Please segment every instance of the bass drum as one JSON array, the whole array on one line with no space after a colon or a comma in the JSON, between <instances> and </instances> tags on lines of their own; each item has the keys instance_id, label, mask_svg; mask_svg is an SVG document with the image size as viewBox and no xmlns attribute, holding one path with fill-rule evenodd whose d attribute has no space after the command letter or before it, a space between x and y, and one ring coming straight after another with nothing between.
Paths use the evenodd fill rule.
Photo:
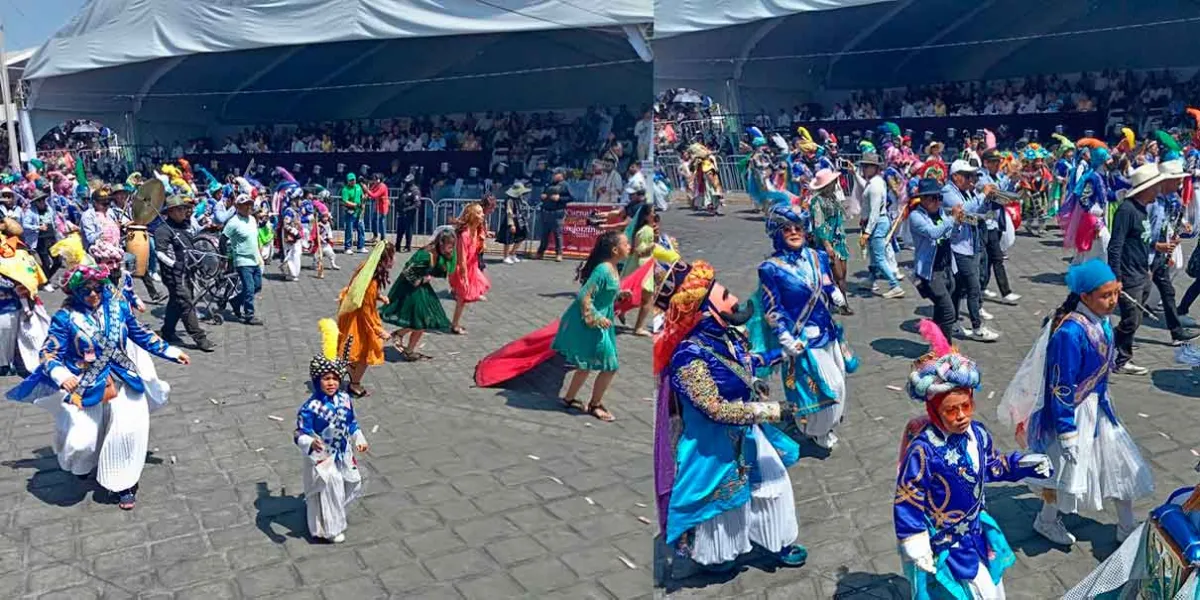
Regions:
<instances>
[{"instance_id":1,"label":"bass drum","mask_svg":"<svg viewBox=\"0 0 1200 600\"><path fill-rule=\"evenodd\" d=\"M145 276L148 269L150 253L149 233L145 226L129 225L128 230L126 246L128 252L134 256L134 264L133 275L137 277L141 277Z\"/></svg>"}]
</instances>

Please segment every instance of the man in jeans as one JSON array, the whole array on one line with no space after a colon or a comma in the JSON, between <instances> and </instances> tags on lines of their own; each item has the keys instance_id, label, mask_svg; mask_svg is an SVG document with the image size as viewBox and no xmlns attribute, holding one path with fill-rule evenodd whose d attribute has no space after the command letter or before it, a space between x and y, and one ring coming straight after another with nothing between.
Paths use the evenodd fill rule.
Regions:
<instances>
[{"instance_id":1,"label":"man in jeans","mask_svg":"<svg viewBox=\"0 0 1200 600\"><path fill-rule=\"evenodd\" d=\"M984 168L976 185L976 190L984 199L987 216L984 225L981 229L984 239L984 251L980 257L981 277L981 289L987 298L996 298L1007 304L1016 304L1021 296L1012 292L1006 270L1004 253L999 242L1006 228L1014 226L1008 218L1003 205L988 198L997 191L1012 192L1012 183L1009 177L1000 171L1001 155L994 149L988 149L981 155ZM999 295L987 289L993 272L999 289ZM987 317L986 311L981 308L981 315Z\"/></svg>"},{"instance_id":2,"label":"man in jeans","mask_svg":"<svg viewBox=\"0 0 1200 600\"><path fill-rule=\"evenodd\" d=\"M957 319L953 296L955 286L953 253L950 248L950 239L956 228L961 222L964 214L961 206L952 209L949 219L942 211L942 189L936 179L928 178L919 181L915 196L920 202L909 214L909 227L914 248L914 272L917 288L922 297L933 302L933 319L946 338L950 338Z\"/></svg>"},{"instance_id":3,"label":"man in jeans","mask_svg":"<svg viewBox=\"0 0 1200 600\"><path fill-rule=\"evenodd\" d=\"M1143 317L1143 308L1149 297L1151 278L1151 257L1154 252L1170 254L1175 247L1169 242L1151 242L1152 235L1146 229L1149 219L1147 207L1154 202L1164 178L1155 163L1149 163L1137 168L1130 178L1130 188L1113 217L1107 260L1122 285L1122 293L1118 301L1120 320L1114 332L1114 342L1117 354L1114 373L1133 375L1147 375L1148 369L1132 363L1134 337Z\"/></svg>"},{"instance_id":4,"label":"man in jeans","mask_svg":"<svg viewBox=\"0 0 1200 600\"><path fill-rule=\"evenodd\" d=\"M163 205L168 219L155 232L157 255L162 266L161 275L169 295L163 319L162 339L173 345L181 345L176 330L177 323L182 320L185 329L199 350L206 352L215 351L215 344L208 339L205 331L201 328L196 314L192 274L190 264L194 259L187 254L193 250L193 240L190 228L190 219L194 202L186 196L172 195Z\"/></svg>"},{"instance_id":5,"label":"man in jeans","mask_svg":"<svg viewBox=\"0 0 1200 600\"><path fill-rule=\"evenodd\" d=\"M243 288L241 297L235 301L234 311L243 322L249 325L263 325L262 321L254 316L254 296L262 290L262 259L258 242L258 223L251 213L253 206L253 200L248 194L241 194L235 199L236 214L226 224L222 232L229 242L229 250L235 269L239 275Z\"/></svg>"},{"instance_id":6,"label":"man in jeans","mask_svg":"<svg viewBox=\"0 0 1200 600\"><path fill-rule=\"evenodd\" d=\"M552 234L555 241L556 261L561 262L563 257L563 243L562 228L567 204L571 199L570 193L564 181L564 173L560 170L556 170L551 181L542 194L540 218L541 222L541 235L537 256L539 260L543 259L548 246L549 240Z\"/></svg>"},{"instance_id":7,"label":"man in jeans","mask_svg":"<svg viewBox=\"0 0 1200 600\"><path fill-rule=\"evenodd\" d=\"M951 237L951 247L955 268L955 284L952 296L956 314L960 311L962 299L966 298L971 327L959 329L964 337L986 342L995 342L1000 335L982 324L981 297L980 256L983 248L978 223L973 218L984 210L986 201L975 193L975 186L979 173L978 168L961 159L953 162L950 168L950 181L942 189L943 206L952 210L958 209L965 215L964 220L957 225Z\"/></svg>"},{"instance_id":8,"label":"man in jeans","mask_svg":"<svg viewBox=\"0 0 1200 600\"><path fill-rule=\"evenodd\" d=\"M1170 275L1172 255L1180 241L1180 233L1187 232L1190 227L1182 219L1183 206L1180 199L1180 186L1187 175L1182 158L1158 162L1160 173L1163 179L1154 202L1147 206L1153 250L1151 254L1151 280L1161 299L1163 318L1171 335L1173 346L1180 346L1200 335L1186 328L1176 307L1174 285Z\"/></svg>"},{"instance_id":9,"label":"man in jeans","mask_svg":"<svg viewBox=\"0 0 1200 600\"><path fill-rule=\"evenodd\" d=\"M353 234L357 232L357 252L364 253L365 237L365 229L363 221L364 201L364 193L362 187L357 181L355 173L351 172L346 176L346 182L341 191L343 206L346 212L346 226L344 244L344 254L352 254L351 246Z\"/></svg>"},{"instance_id":10,"label":"man in jeans","mask_svg":"<svg viewBox=\"0 0 1200 600\"><path fill-rule=\"evenodd\" d=\"M887 281L889 289L881 295L885 298L891 299L904 297L904 291L900 284L896 273L892 271L887 255L891 222L888 213L886 184L881 174L882 164L878 155L874 153L865 153L860 160L862 176L867 182L863 194L863 202L866 206L865 222L860 238L860 246L869 247L870 253L869 269L873 292L876 291L876 278L882 278Z\"/></svg>"}]
</instances>

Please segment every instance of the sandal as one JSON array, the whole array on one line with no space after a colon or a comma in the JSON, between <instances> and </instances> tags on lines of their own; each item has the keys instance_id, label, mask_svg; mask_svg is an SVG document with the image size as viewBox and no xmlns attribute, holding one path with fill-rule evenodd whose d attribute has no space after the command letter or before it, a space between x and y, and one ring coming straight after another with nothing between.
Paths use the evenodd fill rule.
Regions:
<instances>
[{"instance_id":1,"label":"sandal","mask_svg":"<svg viewBox=\"0 0 1200 600\"><path fill-rule=\"evenodd\" d=\"M402 350L402 354L406 361L410 362L414 362L422 360L430 360L433 358L431 356L415 351Z\"/></svg>"},{"instance_id":2,"label":"sandal","mask_svg":"<svg viewBox=\"0 0 1200 600\"><path fill-rule=\"evenodd\" d=\"M467 330L460 326L451 329L451 333L457 335L467 335Z\"/></svg>"},{"instance_id":3,"label":"sandal","mask_svg":"<svg viewBox=\"0 0 1200 600\"><path fill-rule=\"evenodd\" d=\"M574 399L560 398L560 401L564 407L565 410L569 413L573 411L577 411L581 413L586 413L587 411L584 404L579 399Z\"/></svg>"},{"instance_id":4,"label":"sandal","mask_svg":"<svg viewBox=\"0 0 1200 600\"><path fill-rule=\"evenodd\" d=\"M644 328L640 328L633 331L633 335L639 337L651 337L654 335L650 331Z\"/></svg>"},{"instance_id":5,"label":"sandal","mask_svg":"<svg viewBox=\"0 0 1200 600\"><path fill-rule=\"evenodd\" d=\"M606 422L611 422L615 421L615 417L604 407L602 403L598 403L596 404L592 404L587 406L586 412L599 420Z\"/></svg>"}]
</instances>

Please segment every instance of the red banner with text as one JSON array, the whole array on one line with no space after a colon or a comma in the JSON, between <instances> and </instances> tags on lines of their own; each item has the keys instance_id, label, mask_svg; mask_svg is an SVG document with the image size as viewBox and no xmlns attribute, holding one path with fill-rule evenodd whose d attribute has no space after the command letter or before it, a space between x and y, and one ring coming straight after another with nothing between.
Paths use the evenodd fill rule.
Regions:
<instances>
[{"instance_id":1,"label":"red banner with text","mask_svg":"<svg viewBox=\"0 0 1200 600\"><path fill-rule=\"evenodd\" d=\"M611 212L621 208L621 205L611 204L577 203L571 203L566 206L563 228L564 255L572 257L585 258L591 251L602 231L588 222L594 213ZM623 217L622 213L610 217L605 221L610 224L620 222Z\"/></svg>"}]
</instances>

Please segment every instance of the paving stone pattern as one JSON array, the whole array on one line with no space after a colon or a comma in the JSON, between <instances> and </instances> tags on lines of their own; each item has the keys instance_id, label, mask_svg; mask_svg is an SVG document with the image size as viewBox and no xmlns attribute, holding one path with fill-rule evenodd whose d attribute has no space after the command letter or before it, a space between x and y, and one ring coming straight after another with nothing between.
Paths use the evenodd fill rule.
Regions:
<instances>
[{"instance_id":1,"label":"paving stone pattern","mask_svg":"<svg viewBox=\"0 0 1200 600\"><path fill-rule=\"evenodd\" d=\"M924 412L903 393L886 386L902 387L912 360L928 349L915 328L921 315L932 316L908 279L905 299L852 298L857 315L845 319L849 340L863 361L859 371L849 377L849 405L840 434L842 443L827 459L815 446L804 446L802 460L791 469L802 541L810 550L809 564L799 569L778 569L760 555L741 562L736 572L716 577L698 573L684 560L667 567L662 546L656 544L656 580L658 593L671 592L673 597L892 599L909 598L895 546L891 512L899 439L904 422ZM1111 390L1116 409L1155 471L1156 497L1135 505L1140 518L1176 488L1195 485L1196 448L1200 448L1200 412L1195 409L1200 389L1188 370L1174 364L1167 331L1147 319L1138 335L1134 361L1152 370L1148 377L1113 376ZM960 346L981 365L984 375L976 413L996 433L1001 451L1015 450L1015 443L999 428L995 414L1002 393L1038 334L1041 320L1061 303L1066 293L1062 279L1067 264L1057 238L1042 240L1021 236L1010 252L1009 277L1016 292L1025 295L1018 308L987 302L984 307L997 317L990 325L1005 336L995 344L964 342ZM1004 577L1009 599L1056 599L1116 549L1114 510L1063 519L1080 540L1072 549L1054 547L1032 531L1032 521L1041 502L1022 485L990 485L987 506L1005 532L1019 559ZM771 249L760 219L735 207L725 218L697 217L682 209L664 214L664 226L679 240L684 257L702 258L716 265L719 279L744 298L753 292L756 265ZM852 257L851 272L865 277L865 260ZM1190 280L1182 274L1176 285L1180 294ZM902 266L912 255L907 251L901 255Z\"/></svg>"},{"instance_id":2,"label":"paving stone pattern","mask_svg":"<svg viewBox=\"0 0 1200 600\"><path fill-rule=\"evenodd\" d=\"M344 600L383 598L630 598L651 597L654 521L650 468L651 405L650 341L625 335L618 338L624 366L608 393L607 403L619 420L611 425L560 410L555 398L566 369L557 359L501 390L474 388L473 365L490 351L559 317L579 288L572 280L575 263L533 262L489 265L494 287L488 302L470 306L464 320L469 336L428 335L423 350L435 360L407 365L389 348L386 365L370 368L365 382L374 394L355 405L371 449L364 458L367 495L352 506L345 545L313 544L306 536L299 453L291 441L296 409L307 396L307 364L320 345L315 321L335 313L337 294L362 256L337 257L344 269L317 281L306 268L299 282L286 283L269 267L259 307L267 326L205 325L220 349L211 355L194 352L191 368L160 364L160 373L174 387L169 405L152 416L150 461L145 470L135 512L123 513L95 487L59 470L48 446L54 423L43 409L0 402L0 539L0 598L142 599L306 598ZM163 310L157 307L143 320L158 328ZM62 300L56 293L47 299L52 308ZM408 255L399 253L395 274Z\"/></svg>"}]
</instances>

